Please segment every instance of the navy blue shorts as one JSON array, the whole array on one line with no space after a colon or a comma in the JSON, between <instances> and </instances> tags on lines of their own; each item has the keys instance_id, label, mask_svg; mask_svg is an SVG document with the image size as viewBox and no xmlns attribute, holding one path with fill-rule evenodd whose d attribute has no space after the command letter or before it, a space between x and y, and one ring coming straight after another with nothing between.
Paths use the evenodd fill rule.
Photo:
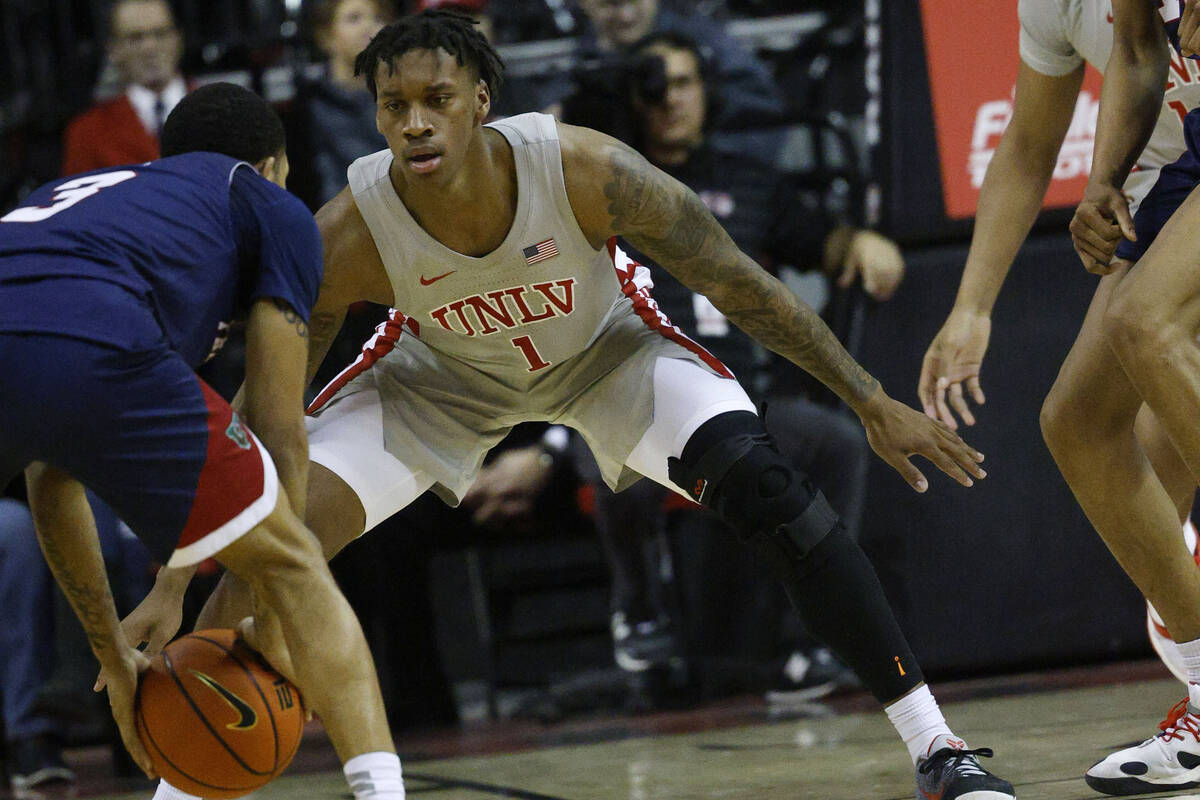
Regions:
<instances>
[{"instance_id":1,"label":"navy blue shorts","mask_svg":"<svg viewBox=\"0 0 1200 800\"><path fill-rule=\"evenodd\" d=\"M137 346L125 348L55 334L0 332L0 478L8 477L34 461L42 461L66 471L102 498L147 546L157 561L174 566L189 566L213 555L266 518L275 507L279 485L270 457L227 404L165 342L149 308L135 301L125 311L130 329L147 332Z\"/></svg>"},{"instance_id":2,"label":"navy blue shorts","mask_svg":"<svg viewBox=\"0 0 1200 800\"><path fill-rule=\"evenodd\" d=\"M1144 255L1166 222L1200 183L1200 115L1197 108L1185 115L1184 130L1186 149L1176 162L1163 167L1156 182L1143 200L1134 219L1134 225L1138 239L1135 243L1123 238L1116 251L1116 257L1136 262Z\"/></svg>"}]
</instances>

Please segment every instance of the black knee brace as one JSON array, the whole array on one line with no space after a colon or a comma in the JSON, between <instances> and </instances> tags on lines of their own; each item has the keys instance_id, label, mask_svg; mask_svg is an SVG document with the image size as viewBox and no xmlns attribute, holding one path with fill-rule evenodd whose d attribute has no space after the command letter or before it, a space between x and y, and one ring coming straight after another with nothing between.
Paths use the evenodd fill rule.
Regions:
<instances>
[{"instance_id":1,"label":"black knee brace","mask_svg":"<svg viewBox=\"0 0 1200 800\"><path fill-rule=\"evenodd\" d=\"M671 458L668 463L670 478L699 502L713 509L738 533L739 537L764 555L774 571L783 568L788 578L795 576L795 564L807 557L814 547L839 524L838 517L820 492L780 454L757 416L748 412L730 412L711 419L692 436L679 459Z\"/></svg>"},{"instance_id":2,"label":"black knee brace","mask_svg":"<svg viewBox=\"0 0 1200 800\"><path fill-rule=\"evenodd\" d=\"M878 700L885 703L901 697L924 679L897 624L869 560L840 524L838 517L820 493L780 455L757 417L749 412L730 412L708 421L692 436L679 459L669 460L669 478L701 502L717 511L782 584L809 632L827 644L851 666Z\"/></svg>"}]
</instances>

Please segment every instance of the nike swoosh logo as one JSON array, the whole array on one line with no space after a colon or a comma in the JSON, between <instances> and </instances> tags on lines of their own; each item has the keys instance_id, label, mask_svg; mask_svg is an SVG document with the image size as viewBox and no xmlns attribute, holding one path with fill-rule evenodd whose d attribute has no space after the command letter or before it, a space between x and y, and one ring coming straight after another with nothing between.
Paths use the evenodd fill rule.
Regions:
<instances>
[{"instance_id":1,"label":"nike swoosh logo","mask_svg":"<svg viewBox=\"0 0 1200 800\"><path fill-rule=\"evenodd\" d=\"M210 677L194 669L188 669L191 674L215 692L239 714L239 721L225 725L227 729L238 730L249 730L257 725L257 715L253 708L235 694L222 686Z\"/></svg>"},{"instance_id":2,"label":"nike swoosh logo","mask_svg":"<svg viewBox=\"0 0 1200 800\"><path fill-rule=\"evenodd\" d=\"M426 286L430 285L456 272L456 270L452 270L442 274L428 279L423 276L420 276L420 281L421 285Z\"/></svg>"}]
</instances>

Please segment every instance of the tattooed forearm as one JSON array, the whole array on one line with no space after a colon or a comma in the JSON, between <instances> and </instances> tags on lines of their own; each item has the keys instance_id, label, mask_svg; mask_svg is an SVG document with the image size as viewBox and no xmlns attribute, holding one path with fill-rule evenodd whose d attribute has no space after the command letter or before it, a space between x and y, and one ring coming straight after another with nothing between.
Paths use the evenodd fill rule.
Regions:
<instances>
[{"instance_id":1,"label":"tattooed forearm","mask_svg":"<svg viewBox=\"0 0 1200 800\"><path fill-rule=\"evenodd\" d=\"M107 580L93 582L84 575L76 574L74 566L54 536L44 536L40 541L43 553L60 587L77 614L93 652L102 653L112 645L111 631L107 624L109 609L114 606Z\"/></svg>"},{"instance_id":2,"label":"tattooed forearm","mask_svg":"<svg viewBox=\"0 0 1200 800\"><path fill-rule=\"evenodd\" d=\"M40 545L49 566L83 626L93 651L102 662L114 653L119 626L103 562L94 520L82 486L60 470L35 463L26 470L30 504Z\"/></svg>"},{"instance_id":3,"label":"tattooed forearm","mask_svg":"<svg viewBox=\"0 0 1200 800\"><path fill-rule=\"evenodd\" d=\"M309 334L309 325L300 316L287 301L280 298L273 298L274 304L283 314L287 322L295 326L298 334L302 338L307 338Z\"/></svg>"},{"instance_id":4,"label":"tattooed forearm","mask_svg":"<svg viewBox=\"0 0 1200 800\"><path fill-rule=\"evenodd\" d=\"M870 397L877 387L877 381L850 356L815 311L739 250L694 192L653 168L630 150L616 149L611 157L608 181L604 188L613 228L690 288L708 297L718 309L758 342L796 363L853 405Z\"/></svg>"}]
</instances>

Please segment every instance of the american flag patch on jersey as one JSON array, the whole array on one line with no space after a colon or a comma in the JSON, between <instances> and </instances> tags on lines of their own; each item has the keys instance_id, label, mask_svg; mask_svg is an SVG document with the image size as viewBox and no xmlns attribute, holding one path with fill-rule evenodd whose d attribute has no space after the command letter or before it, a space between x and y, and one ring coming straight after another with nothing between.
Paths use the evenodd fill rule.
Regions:
<instances>
[{"instance_id":1,"label":"american flag patch on jersey","mask_svg":"<svg viewBox=\"0 0 1200 800\"><path fill-rule=\"evenodd\" d=\"M522 251L528 265L532 265L556 256L560 254L553 238L551 238L525 248Z\"/></svg>"}]
</instances>

